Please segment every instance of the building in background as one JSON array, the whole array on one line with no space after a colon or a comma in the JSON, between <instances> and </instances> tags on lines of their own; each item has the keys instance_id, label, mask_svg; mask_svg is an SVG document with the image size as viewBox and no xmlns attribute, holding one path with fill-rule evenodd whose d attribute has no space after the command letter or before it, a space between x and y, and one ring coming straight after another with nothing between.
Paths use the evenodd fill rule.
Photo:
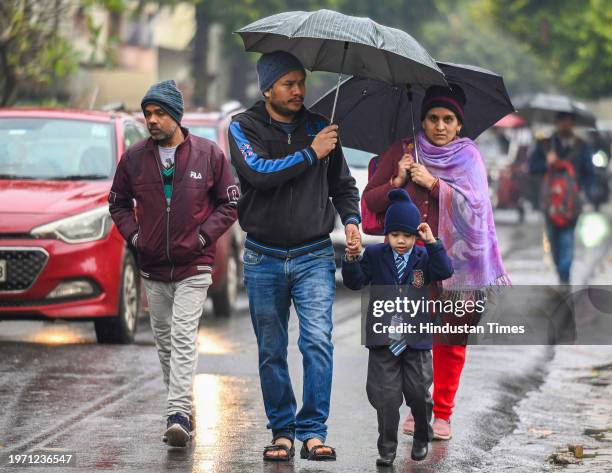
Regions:
<instances>
[{"instance_id":1,"label":"building in background","mask_svg":"<svg viewBox=\"0 0 612 473\"><path fill-rule=\"evenodd\" d=\"M195 30L195 7L188 3L180 3L173 7L159 7L147 4L136 16L133 12L138 2L134 2L132 9L120 14L110 12L100 7L93 7L86 13L82 7L75 7L72 14L67 16L62 26L65 35L81 56L81 64L78 71L71 77L66 86L71 105L80 108L98 108L110 104L122 104L129 110L139 110L142 96L150 84L161 80L174 79L184 93L186 103L190 105L193 86L192 73L193 41ZM207 65L211 82L208 88L207 102L211 108L217 108L227 100L228 82L220 79L227 73L227 66L222 59L221 46L223 31L221 25L211 25L209 34L210 48L207 60Z\"/></svg>"}]
</instances>

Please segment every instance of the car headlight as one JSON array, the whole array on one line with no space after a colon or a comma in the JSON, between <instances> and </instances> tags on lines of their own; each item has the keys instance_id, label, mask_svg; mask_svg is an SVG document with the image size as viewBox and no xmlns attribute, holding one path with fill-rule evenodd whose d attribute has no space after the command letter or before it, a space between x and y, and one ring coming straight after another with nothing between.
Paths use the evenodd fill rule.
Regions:
<instances>
[{"instance_id":1,"label":"car headlight","mask_svg":"<svg viewBox=\"0 0 612 473\"><path fill-rule=\"evenodd\" d=\"M73 216L65 218L34 228L30 233L37 238L51 238L58 239L71 244L90 242L105 238L109 233L112 226L112 222L108 207L108 205L107 205Z\"/></svg>"},{"instance_id":2,"label":"car headlight","mask_svg":"<svg viewBox=\"0 0 612 473\"><path fill-rule=\"evenodd\" d=\"M593 155L592 158L593 165L596 167L606 168L608 164L608 157L606 153L604 151L600 150Z\"/></svg>"}]
</instances>

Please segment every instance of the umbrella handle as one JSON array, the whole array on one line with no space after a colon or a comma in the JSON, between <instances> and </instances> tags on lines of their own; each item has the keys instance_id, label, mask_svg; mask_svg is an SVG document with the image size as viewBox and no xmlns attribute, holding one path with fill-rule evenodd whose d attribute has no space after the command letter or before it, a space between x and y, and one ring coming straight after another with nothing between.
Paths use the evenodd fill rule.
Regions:
<instances>
[{"instance_id":1,"label":"umbrella handle","mask_svg":"<svg viewBox=\"0 0 612 473\"><path fill-rule=\"evenodd\" d=\"M346 40L344 43L344 49L342 58L341 65L336 88L336 92L334 100L330 124L334 122L336 108L341 80L343 70L345 62L347 52L349 44Z\"/></svg>"},{"instance_id":2,"label":"umbrella handle","mask_svg":"<svg viewBox=\"0 0 612 473\"><path fill-rule=\"evenodd\" d=\"M412 129L414 148L415 154L415 162L419 164L418 148L417 143L414 123L413 102L413 96L410 83L406 85L407 90L407 94L410 102L411 117Z\"/></svg>"}]
</instances>

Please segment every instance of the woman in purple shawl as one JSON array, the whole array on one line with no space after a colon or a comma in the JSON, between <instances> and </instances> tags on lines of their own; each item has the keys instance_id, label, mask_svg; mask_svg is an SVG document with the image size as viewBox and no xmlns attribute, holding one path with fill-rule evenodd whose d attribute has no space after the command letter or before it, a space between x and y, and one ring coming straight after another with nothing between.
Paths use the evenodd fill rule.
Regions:
<instances>
[{"instance_id":1,"label":"woman in purple shawl","mask_svg":"<svg viewBox=\"0 0 612 473\"><path fill-rule=\"evenodd\" d=\"M492 286L510 284L498 247L485 167L479 151L473 140L459 136L463 123L466 96L459 86L451 84L451 88L436 86L427 89L421 108L422 131L417 135L418 163L414 159L414 144L412 139L404 139L394 143L383 153L377 170L365 189L363 197L370 212L384 213L389 203L387 193L394 188L404 187L420 211L423 221L427 222L435 235L441 239L453 263L455 274L438 286L429 288L432 297L472 300ZM434 338L433 355L434 389L433 387L434 439L447 440L452 436L450 421L461 374L465 361L466 345L436 343ZM415 425L410 414L404 424L404 432L411 434Z\"/></svg>"}]
</instances>

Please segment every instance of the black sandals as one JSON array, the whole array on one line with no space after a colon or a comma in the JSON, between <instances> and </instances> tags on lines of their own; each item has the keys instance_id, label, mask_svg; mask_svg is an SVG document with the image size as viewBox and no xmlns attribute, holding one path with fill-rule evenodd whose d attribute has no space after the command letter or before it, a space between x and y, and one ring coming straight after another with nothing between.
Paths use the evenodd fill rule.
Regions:
<instances>
[{"instance_id":1,"label":"black sandals","mask_svg":"<svg viewBox=\"0 0 612 473\"><path fill-rule=\"evenodd\" d=\"M323 444L318 445L314 445L310 450L307 447L307 441L304 441L300 453L300 458L315 461L336 461L336 452L334 448ZM332 453L318 453L322 449L329 449Z\"/></svg>"},{"instance_id":2,"label":"black sandals","mask_svg":"<svg viewBox=\"0 0 612 473\"><path fill-rule=\"evenodd\" d=\"M295 449L293 445L293 441L291 441L291 448L283 444L277 444L273 443L279 438L273 439L272 444L264 447L263 454L263 460L273 462L287 462L294 458L295 454ZM270 455L269 452L280 452L281 450L287 453L284 455ZM278 437L281 438L287 438L285 437Z\"/></svg>"}]
</instances>

